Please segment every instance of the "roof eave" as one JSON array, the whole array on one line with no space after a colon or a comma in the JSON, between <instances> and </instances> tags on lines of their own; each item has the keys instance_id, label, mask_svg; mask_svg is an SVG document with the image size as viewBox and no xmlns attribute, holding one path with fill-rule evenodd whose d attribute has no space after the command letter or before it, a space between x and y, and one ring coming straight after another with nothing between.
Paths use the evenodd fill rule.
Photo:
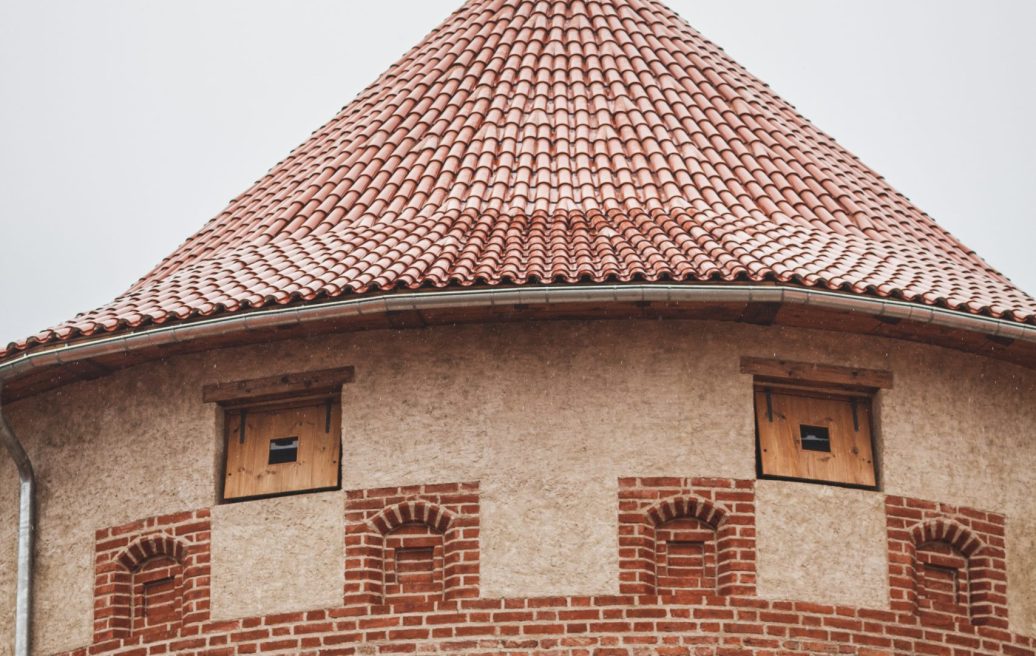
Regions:
<instances>
[{"instance_id":1,"label":"roof eave","mask_svg":"<svg viewBox=\"0 0 1036 656\"><path fill-rule=\"evenodd\" d=\"M639 284L598 284L555 286L548 285L395 292L355 296L330 301L269 308L191 321L154 325L137 331L93 336L52 347L37 347L0 361L0 381L11 383L35 371L160 348L230 339L254 331L275 330L288 334L293 327L303 328L331 321L338 325L369 318L495 308L541 308L549 315L550 309L608 306L646 306L655 304L669 308L688 306L794 306L823 313L845 314L873 319L890 326L902 323L917 327L928 327L952 334L970 334L987 338L991 346L1007 347L1017 342L1029 345L1024 351L1036 353L1036 326L1023 323L898 300L801 287L770 284L716 284L643 283ZM998 358L1036 369L1036 359L1012 357L1002 352ZM759 323L755 320L728 315L715 317ZM822 329L838 329L827 325L817 325Z\"/></svg>"}]
</instances>

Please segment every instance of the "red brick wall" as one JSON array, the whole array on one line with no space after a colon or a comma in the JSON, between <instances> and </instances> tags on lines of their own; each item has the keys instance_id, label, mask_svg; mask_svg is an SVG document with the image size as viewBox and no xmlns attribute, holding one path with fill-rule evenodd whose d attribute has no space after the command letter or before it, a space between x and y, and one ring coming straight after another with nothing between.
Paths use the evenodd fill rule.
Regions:
<instances>
[{"instance_id":1,"label":"red brick wall","mask_svg":"<svg viewBox=\"0 0 1036 656\"><path fill-rule=\"evenodd\" d=\"M185 553L184 577L194 576L196 594L184 597L204 605L204 610L186 603L178 630L101 640L68 656L166 654L228 656L252 654L300 654L317 656L432 653L477 656L493 654L552 656L808 656L835 654L882 656L895 654L1036 656L1036 639L1005 631L995 609L985 623L927 613L909 596L917 583L912 576L917 546L949 537L949 549L933 548L934 562L957 551L969 560L969 581L996 581L1003 568L1003 518L995 514L894 497L887 499L893 608L869 609L755 598L754 482L713 479L621 479L619 497L620 561L626 563L619 585L634 591L619 595L492 599L478 598L478 486L474 483L351 491L345 495L347 577L343 604L339 607L213 622L207 619L208 511L154 519L98 532L98 604L111 595L108 564L136 548L158 534L175 540L161 548ZM643 585L660 583L627 575L674 565L668 543L676 543L675 578L699 579L686 589L662 581L674 594L654 594ZM716 566L716 581L694 574L713 561ZM978 606L1000 607L978 586ZM721 569L723 551L733 554L730 568ZM655 527L655 541L648 546L645 527ZM719 591L726 580L725 594L702 592L714 584ZM993 598L1005 590L995 582ZM659 534L667 547L658 551ZM931 604L937 611L945 598Z\"/></svg>"},{"instance_id":2,"label":"red brick wall","mask_svg":"<svg viewBox=\"0 0 1036 656\"><path fill-rule=\"evenodd\" d=\"M945 625L974 624L1007 629L1008 623L1005 527L1005 517L999 514L916 499L890 496L885 498L889 545L890 590L893 609L917 614L926 625Z\"/></svg>"},{"instance_id":3,"label":"red brick wall","mask_svg":"<svg viewBox=\"0 0 1036 656\"><path fill-rule=\"evenodd\" d=\"M263 654L330 656L412 654L569 656L815 656L838 654L861 656L917 655L972 656L991 654L1019 656L1036 654L1035 640L986 626L922 627L913 614L786 601L770 601L749 597L709 597L695 603L631 596L520 598L516 599L470 599L436 602L426 607L350 605L345 607L204 623L196 633L145 647L133 645L118 649L76 650L68 656L105 653L126 656L165 654L227 656Z\"/></svg>"},{"instance_id":4,"label":"red brick wall","mask_svg":"<svg viewBox=\"0 0 1036 656\"><path fill-rule=\"evenodd\" d=\"M619 482L619 542L620 594L669 596L754 595L756 574L754 484L752 480L663 478L621 478Z\"/></svg>"},{"instance_id":5,"label":"red brick wall","mask_svg":"<svg viewBox=\"0 0 1036 656\"><path fill-rule=\"evenodd\" d=\"M433 603L437 601L477 597L479 593L479 483L446 484L350 491L346 493L345 526L346 536L345 549L346 567L344 603L387 604Z\"/></svg>"},{"instance_id":6,"label":"red brick wall","mask_svg":"<svg viewBox=\"0 0 1036 656\"><path fill-rule=\"evenodd\" d=\"M210 513L208 508L196 511L149 518L96 532L95 558L94 649L98 651L127 644L153 643L179 635L183 629L209 619L210 551Z\"/></svg>"}]
</instances>

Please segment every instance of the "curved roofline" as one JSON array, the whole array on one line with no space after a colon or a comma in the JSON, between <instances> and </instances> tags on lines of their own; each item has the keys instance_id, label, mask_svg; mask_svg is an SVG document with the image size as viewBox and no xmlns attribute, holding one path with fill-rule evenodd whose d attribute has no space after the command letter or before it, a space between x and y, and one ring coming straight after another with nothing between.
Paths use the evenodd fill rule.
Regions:
<instances>
[{"instance_id":1,"label":"curved roofline","mask_svg":"<svg viewBox=\"0 0 1036 656\"><path fill-rule=\"evenodd\" d=\"M615 303L758 303L803 305L819 309L855 313L892 321L903 321L980 334L996 339L1036 343L1036 327L1011 321L891 299L858 296L809 288L737 284L684 285L655 283L474 289L408 292L356 297L323 303L280 308L150 328L135 332L85 340L22 354L0 363L0 381L9 381L29 371L116 354L127 354L141 349L182 343L262 328L284 328L333 319L374 316L397 312L507 306L537 306Z\"/></svg>"},{"instance_id":2,"label":"curved roofline","mask_svg":"<svg viewBox=\"0 0 1036 656\"><path fill-rule=\"evenodd\" d=\"M859 160L658 0L596 0L590 3L471 0L150 272L114 300L0 350L0 362L25 349L113 334L118 330L230 313L371 294L534 284L738 283L812 287L878 298L895 298L1036 325L1036 299L1017 287Z\"/></svg>"}]
</instances>

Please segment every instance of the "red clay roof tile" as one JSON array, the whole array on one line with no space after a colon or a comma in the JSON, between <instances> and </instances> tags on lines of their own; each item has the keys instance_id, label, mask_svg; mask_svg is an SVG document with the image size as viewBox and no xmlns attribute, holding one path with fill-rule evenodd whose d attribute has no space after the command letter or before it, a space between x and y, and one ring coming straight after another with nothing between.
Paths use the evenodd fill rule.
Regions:
<instances>
[{"instance_id":1,"label":"red clay roof tile","mask_svg":"<svg viewBox=\"0 0 1036 656\"><path fill-rule=\"evenodd\" d=\"M37 345L137 326L321 298L403 288L631 280L767 280L912 301L1025 322L1036 322L1036 301L1017 288L668 9L653 0L471 0L330 121L123 295L102 307L0 351L0 358Z\"/></svg>"}]
</instances>

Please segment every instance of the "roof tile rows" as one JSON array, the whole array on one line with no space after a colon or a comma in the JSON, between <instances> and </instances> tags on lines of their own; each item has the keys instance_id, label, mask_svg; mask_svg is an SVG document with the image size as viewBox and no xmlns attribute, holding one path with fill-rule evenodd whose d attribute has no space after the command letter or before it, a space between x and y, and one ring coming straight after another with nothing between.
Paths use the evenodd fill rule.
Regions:
<instances>
[{"instance_id":1,"label":"roof tile rows","mask_svg":"<svg viewBox=\"0 0 1036 656\"><path fill-rule=\"evenodd\" d=\"M707 281L768 280L905 300L1036 323L1036 302L989 266L667 8L652 0L471 0L330 121L130 289L111 303L0 351L0 357L36 345L149 324L337 296L403 288L645 280Z\"/></svg>"}]
</instances>

